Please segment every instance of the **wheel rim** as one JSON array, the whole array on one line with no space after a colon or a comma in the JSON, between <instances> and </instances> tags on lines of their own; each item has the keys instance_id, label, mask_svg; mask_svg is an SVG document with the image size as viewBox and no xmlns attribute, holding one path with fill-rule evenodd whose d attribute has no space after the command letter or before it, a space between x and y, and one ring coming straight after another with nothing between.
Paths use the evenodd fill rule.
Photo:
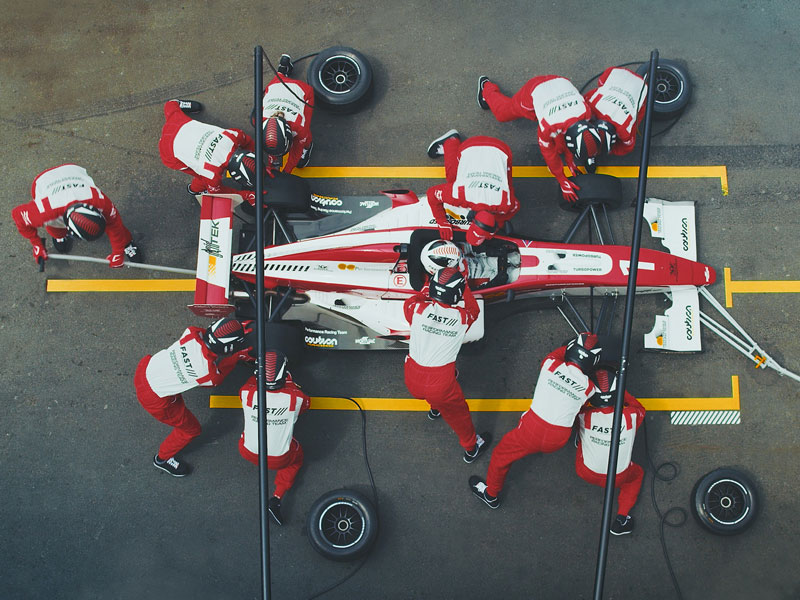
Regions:
<instances>
[{"instance_id":1,"label":"wheel rim","mask_svg":"<svg viewBox=\"0 0 800 600\"><path fill-rule=\"evenodd\" d=\"M363 538L365 531L363 514L359 508L350 501L339 501L328 507L321 515L318 522L318 529L324 539L333 547L339 549L351 548Z\"/></svg>"},{"instance_id":2,"label":"wheel rim","mask_svg":"<svg viewBox=\"0 0 800 600\"><path fill-rule=\"evenodd\" d=\"M319 75L319 80L320 84L324 89L333 94L343 94L352 90L360 78L361 72L359 65L354 61L348 57L339 55L327 59L320 70Z\"/></svg>"},{"instance_id":3,"label":"wheel rim","mask_svg":"<svg viewBox=\"0 0 800 600\"><path fill-rule=\"evenodd\" d=\"M684 83L676 74L670 71L658 69L656 74L654 88L654 97L656 103L664 104L668 104L673 102L679 98L683 92L684 88Z\"/></svg>"},{"instance_id":4,"label":"wheel rim","mask_svg":"<svg viewBox=\"0 0 800 600\"><path fill-rule=\"evenodd\" d=\"M706 493L705 506L711 519L722 525L734 525L742 521L750 511L749 494L747 490L740 482L730 479L724 479L714 483Z\"/></svg>"}]
</instances>

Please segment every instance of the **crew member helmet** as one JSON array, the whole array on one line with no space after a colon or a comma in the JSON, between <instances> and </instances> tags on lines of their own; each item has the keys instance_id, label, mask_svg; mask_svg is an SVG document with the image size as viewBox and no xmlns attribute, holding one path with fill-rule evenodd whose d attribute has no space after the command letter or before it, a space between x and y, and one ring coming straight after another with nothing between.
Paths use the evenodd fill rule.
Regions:
<instances>
[{"instance_id":1,"label":"crew member helmet","mask_svg":"<svg viewBox=\"0 0 800 600\"><path fill-rule=\"evenodd\" d=\"M226 317L217 321L207 328L206 333L206 344L209 349L216 354L221 355L231 354L241 348L245 339L245 331L241 322L233 318Z\"/></svg>"},{"instance_id":2,"label":"crew member helmet","mask_svg":"<svg viewBox=\"0 0 800 600\"><path fill-rule=\"evenodd\" d=\"M264 149L267 154L274 157L281 157L288 153L292 139L292 132L282 113L276 113L263 122Z\"/></svg>"},{"instance_id":3,"label":"crew member helmet","mask_svg":"<svg viewBox=\"0 0 800 600\"><path fill-rule=\"evenodd\" d=\"M613 146L617 140L616 128L614 124L605 120L595 120L595 126L601 137L601 141L600 146L602 151L606 154L610 153Z\"/></svg>"},{"instance_id":4,"label":"crew member helmet","mask_svg":"<svg viewBox=\"0 0 800 600\"><path fill-rule=\"evenodd\" d=\"M433 275L441 269L449 267L457 268L462 258L462 254L457 245L450 241L438 239L427 243L421 251L420 258L423 267L429 275Z\"/></svg>"},{"instance_id":5,"label":"crew member helmet","mask_svg":"<svg viewBox=\"0 0 800 600\"><path fill-rule=\"evenodd\" d=\"M590 169L595 167L596 159L603 153L605 132L601 133L595 125L591 121L585 120L580 120L569 126L565 133L565 142L566 146L572 153L577 164Z\"/></svg>"},{"instance_id":6,"label":"crew member helmet","mask_svg":"<svg viewBox=\"0 0 800 600\"><path fill-rule=\"evenodd\" d=\"M466 234L466 239L468 243L474 246L479 246L487 239L493 237L497 230L497 224L495 216L491 212L485 211L478 211L474 216L469 229Z\"/></svg>"},{"instance_id":7,"label":"crew member helmet","mask_svg":"<svg viewBox=\"0 0 800 600\"><path fill-rule=\"evenodd\" d=\"M227 169L231 176L235 181L248 188L254 188L256 176L255 157L254 153L250 152L246 152L241 149L237 149L230 158Z\"/></svg>"},{"instance_id":8,"label":"crew member helmet","mask_svg":"<svg viewBox=\"0 0 800 600\"><path fill-rule=\"evenodd\" d=\"M64 214L64 221L69 232L73 235L81 239L88 241L93 241L101 237L104 232L106 224L105 218L101 211L97 208L88 204L82 203L74 203L69 206Z\"/></svg>"},{"instance_id":9,"label":"crew member helmet","mask_svg":"<svg viewBox=\"0 0 800 600\"><path fill-rule=\"evenodd\" d=\"M431 279L429 285L429 297L446 305L455 305L462 299L466 286L466 281L463 275L458 269L451 267L447 267L436 272Z\"/></svg>"},{"instance_id":10,"label":"crew member helmet","mask_svg":"<svg viewBox=\"0 0 800 600\"><path fill-rule=\"evenodd\" d=\"M265 374L265 389L272 391L279 390L284 386L288 375L288 359L285 354L279 351L270 351L265 352L264 372Z\"/></svg>"},{"instance_id":11,"label":"crew member helmet","mask_svg":"<svg viewBox=\"0 0 800 600\"><path fill-rule=\"evenodd\" d=\"M597 407L605 407L614 404L617 386L618 377L616 372L603 368L599 368L595 373L594 377L598 390L589 400L591 405Z\"/></svg>"},{"instance_id":12,"label":"crew member helmet","mask_svg":"<svg viewBox=\"0 0 800 600\"><path fill-rule=\"evenodd\" d=\"M565 362L576 364L584 373L590 373L599 362L602 350L596 335L586 332L580 334L568 343L565 353Z\"/></svg>"}]
</instances>

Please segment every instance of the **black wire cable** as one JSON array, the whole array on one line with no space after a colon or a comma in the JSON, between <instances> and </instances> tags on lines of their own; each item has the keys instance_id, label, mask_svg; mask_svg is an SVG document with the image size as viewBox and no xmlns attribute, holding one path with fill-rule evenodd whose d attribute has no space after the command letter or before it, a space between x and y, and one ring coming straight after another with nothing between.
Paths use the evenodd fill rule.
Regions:
<instances>
[{"instance_id":1,"label":"black wire cable","mask_svg":"<svg viewBox=\"0 0 800 600\"><path fill-rule=\"evenodd\" d=\"M379 524L379 509L377 488L375 484L373 474L369 463L367 451L366 424L366 413L359 403L353 399L348 397L342 398L348 400L357 406L360 413L362 424L362 447L365 464L373 494L373 499L376 515L376 520ZM327 588L310 596L309 600L314 600L329 592L343 584L356 574L363 566L369 557L369 552L360 561L358 565L348 574Z\"/></svg>"},{"instance_id":2,"label":"black wire cable","mask_svg":"<svg viewBox=\"0 0 800 600\"><path fill-rule=\"evenodd\" d=\"M313 109L314 105L310 104L298 96L291 90L277 70L271 62L265 50L262 49L262 53L267 63L275 76L287 90L288 92L303 104ZM294 64L313 56L315 56L320 52L315 52L303 56L291 62Z\"/></svg>"},{"instance_id":3,"label":"black wire cable","mask_svg":"<svg viewBox=\"0 0 800 600\"><path fill-rule=\"evenodd\" d=\"M653 474L651 481L651 502L658 517L660 530L659 534L662 550L670 577L678 599L683 600L683 596L670 559L665 539L665 526L676 528L682 527L687 519L687 512L680 506L670 507L663 515L656 501L655 488L656 480L667 482L675 480L681 471L677 462L667 461L656 467L650 455L646 422L643 427L646 456ZM661 473L665 468L672 469L670 474Z\"/></svg>"}]
</instances>

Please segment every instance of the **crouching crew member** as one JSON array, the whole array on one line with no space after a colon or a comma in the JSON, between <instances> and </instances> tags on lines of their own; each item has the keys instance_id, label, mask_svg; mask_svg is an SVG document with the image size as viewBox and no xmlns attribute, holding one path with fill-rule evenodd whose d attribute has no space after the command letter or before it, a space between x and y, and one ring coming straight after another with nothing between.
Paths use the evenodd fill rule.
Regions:
<instances>
[{"instance_id":1,"label":"crouching crew member","mask_svg":"<svg viewBox=\"0 0 800 600\"><path fill-rule=\"evenodd\" d=\"M418 293L406 300L404 306L405 316L411 326L409 349L404 366L405 382L409 391L414 397L426 400L431 407L429 418L434 419L441 416L455 432L464 451L463 461L470 463L486 450L492 441L489 433L476 434L469 409L462 390L456 379L456 359L467 331L479 316L479 306L466 285L465 278L457 268L449 267L438 271L431 277L427 293ZM459 306L463 298L464 306Z\"/></svg>"},{"instance_id":2,"label":"crouching crew member","mask_svg":"<svg viewBox=\"0 0 800 600\"><path fill-rule=\"evenodd\" d=\"M644 115L646 106L647 86L642 77L627 69L619 67L610 67L598 78L598 86L584 95L591 108L594 122L599 125L603 123L602 127L611 134L611 143L609 153L615 155L626 155L634 149L638 126Z\"/></svg>"},{"instance_id":3,"label":"crouching crew member","mask_svg":"<svg viewBox=\"0 0 800 600\"><path fill-rule=\"evenodd\" d=\"M176 477L184 476L190 473L189 465L177 459L176 454L201 432L200 422L185 405L182 393L199 386L206 387L217 386L233 369L239 360L252 360L244 347L245 331L242 323L232 318L224 318L217 321L207 329L188 327L177 341L167 348L153 355L146 355L137 366L134 382L138 400L146 411L159 421L174 428L161 444L153 460L154 466Z\"/></svg>"},{"instance_id":4,"label":"crouching crew member","mask_svg":"<svg viewBox=\"0 0 800 600\"><path fill-rule=\"evenodd\" d=\"M269 514L278 525L282 525L281 502L286 492L291 488L302 465L304 456L301 445L293 435L294 426L299 416L310 408L310 398L294 383L288 370L288 359L283 353L275 351L267 351L265 355L265 374L267 429L267 456L268 468L276 471L273 495L268 502ZM258 466L259 439L257 394L258 388L256 375L250 377L239 392L244 414L244 428L239 440L239 451L244 458Z\"/></svg>"},{"instance_id":5,"label":"crouching crew member","mask_svg":"<svg viewBox=\"0 0 800 600\"><path fill-rule=\"evenodd\" d=\"M563 347L557 349L546 356L542 363L530 408L522 416L517 427L506 434L497 445L491 456L486 481L475 475L468 479L472 493L494 510L500 506L499 496L509 469L514 462L528 455L536 453L551 453L563 447L569 439L576 416L588 398L592 396L596 389L589 376L598 362L601 351L596 335L583 333Z\"/></svg>"},{"instance_id":6,"label":"crouching crew member","mask_svg":"<svg viewBox=\"0 0 800 600\"><path fill-rule=\"evenodd\" d=\"M141 262L141 254L129 231L124 225L117 209L107 196L99 190L85 169L75 164L66 164L43 171L34 179L31 189L32 201L15 207L12 211L12 217L20 234L32 243L34 259L38 262L48 258L44 242L38 233L38 228L43 226L52 239L53 244L58 253L67 253L71 250L74 237L92 242L107 233L111 246L111 254L106 257L111 268L122 267L126 258L135 262Z\"/></svg>"},{"instance_id":7,"label":"crouching crew member","mask_svg":"<svg viewBox=\"0 0 800 600\"><path fill-rule=\"evenodd\" d=\"M589 400L589 404L583 407L578 416L579 429L575 467L578 475L587 482L602 487L606 485L617 381L617 373L601 368L596 371L594 378L599 389ZM645 409L635 398L625 391L615 486L620 490L618 500L618 513L609 531L616 536L633 532L634 522L630 513L639 495L644 473L641 466L631 461L636 432L644 421Z\"/></svg>"}]
</instances>

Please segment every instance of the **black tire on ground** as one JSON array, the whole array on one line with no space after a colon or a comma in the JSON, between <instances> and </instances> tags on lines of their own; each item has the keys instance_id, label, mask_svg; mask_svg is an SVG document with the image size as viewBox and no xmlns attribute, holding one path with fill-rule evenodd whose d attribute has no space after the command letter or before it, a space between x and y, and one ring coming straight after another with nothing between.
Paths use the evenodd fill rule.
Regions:
<instances>
[{"instance_id":1,"label":"black tire on ground","mask_svg":"<svg viewBox=\"0 0 800 600\"><path fill-rule=\"evenodd\" d=\"M315 98L315 105L337 113L347 113L355 111L367 101L372 88L373 74L371 66L365 56L355 49L342 46L335 46L319 52L308 67L306 78L314 90Z\"/></svg>"},{"instance_id":2,"label":"black tire on ground","mask_svg":"<svg viewBox=\"0 0 800 600\"><path fill-rule=\"evenodd\" d=\"M733 535L741 532L751 525L757 514L759 504L757 490L748 477L736 469L728 468L718 468L703 476L696 484L692 492L691 503L692 512L700 525L711 532L721 535Z\"/></svg>"},{"instance_id":3,"label":"black tire on ground","mask_svg":"<svg viewBox=\"0 0 800 600\"><path fill-rule=\"evenodd\" d=\"M324 557L338 561L349 561L364 555L370 548L378 534L378 522L377 513L371 501L359 492L347 489L339 489L325 493L312 505L307 522L309 537L312 547Z\"/></svg>"},{"instance_id":4,"label":"black tire on ground","mask_svg":"<svg viewBox=\"0 0 800 600\"><path fill-rule=\"evenodd\" d=\"M301 360L305 347L302 322L295 320L267 322L264 325L265 335L265 350L275 350L283 353L288 357L290 369ZM237 304L237 318L244 319L255 319L255 312L250 301ZM252 331L246 337L246 345L252 347L250 354L253 358L257 357L258 340L255 321L251 326Z\"/></svg>"},{"instance_id":5,"label":"black tire on ground","mask_svg":"<svg viewBox=\"0 0 800 600\"><path fill-rule=\"evenodd\" d=\"M289 212L305 212L309 207L311 194L309 185L307 180L294 175L281 172L275 172L273 177L264 177L265 202L267 206Z\"/></svg>"},{"instance_id":6,"label":"black tire on ground","mask_svg":"<svg viewBox=\"0 0 800 600\"><path fill-rule=\"evenodd\" d=\"M681 114L688 104L691 98L692 86L688 71L680 64L674 61L666 59L659 59L654 84L655 96L653 110L653 117L660 120L671 119ZM650 63L644 63L637 68L637 74L644 76L648 71Z\"/></svg>"},{"instance_id":7,"label":"black tire on ground","mask_svg":"<svg viewBox=\"0 0 800 600\"><path fill-rule=\"evenodd\" d=\"M577 192L578 198L577 203L569 203L563 199L559 189L559 204L563 209L575 211L580 210L589 204L604 205L610 210L618 208L622 205L622 198L621 183L619 179L611 175L588 173L569 178L580 188Z\"/></svg>"}]
</instances>

